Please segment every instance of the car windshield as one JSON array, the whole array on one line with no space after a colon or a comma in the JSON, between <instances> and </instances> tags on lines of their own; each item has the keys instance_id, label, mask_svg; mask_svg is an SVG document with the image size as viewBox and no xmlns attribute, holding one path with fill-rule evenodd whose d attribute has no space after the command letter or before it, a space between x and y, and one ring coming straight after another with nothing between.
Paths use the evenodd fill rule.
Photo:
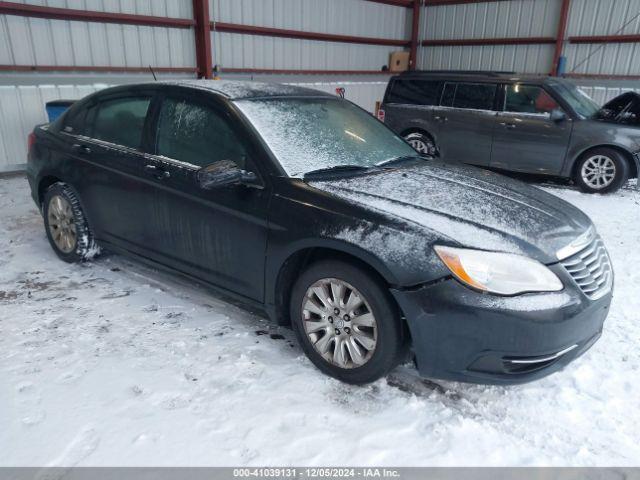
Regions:
<instances>
[{"instance_id":1,"label":"car windshield","mask_svg":"<svg viewBox=\"0 0 640 480\"><path fill-rule=\"evenodd\" d=\"M552 86L572 108L579 115L584 118L591 118L597 115L600 109L600 107L592 98L579 88L572 84L564 82L553 83Z\"/></svg>"},{"instance_id":2,"label":"car windshield","mask_svg":"<svg viewBox=\"0 0 640 480\"><path fill-rule=\"evenodd\" d=\"M368 168L373 168L378 164L401 157L417 156L416 152L402 139L393 133L374 117L349 102L334 98L274 98L272 99L240 100L235 103L257 130L289 176L300 177L309 172L323 170L350 172L366 172Z\"/></svg>"}]
</instances>

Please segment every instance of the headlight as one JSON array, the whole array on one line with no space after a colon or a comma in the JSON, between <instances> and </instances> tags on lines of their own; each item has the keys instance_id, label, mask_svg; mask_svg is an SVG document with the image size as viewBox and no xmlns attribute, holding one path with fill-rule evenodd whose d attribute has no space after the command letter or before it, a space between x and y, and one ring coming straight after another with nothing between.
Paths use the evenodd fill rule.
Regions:
<instances>
[{"instance_id":1,"label":"headlight","mask_svg":"<svg viewBox=\"0 0 640 480\"><path fill-rule=\"evenodd\" d=\"M440 246L436 246L435 250L444 263L458 280L472 288L501 295L514 295L527 292L546 292L563 290L563 284L551 270L539 262L521 255Z\"/></svg>"}]
</instances>

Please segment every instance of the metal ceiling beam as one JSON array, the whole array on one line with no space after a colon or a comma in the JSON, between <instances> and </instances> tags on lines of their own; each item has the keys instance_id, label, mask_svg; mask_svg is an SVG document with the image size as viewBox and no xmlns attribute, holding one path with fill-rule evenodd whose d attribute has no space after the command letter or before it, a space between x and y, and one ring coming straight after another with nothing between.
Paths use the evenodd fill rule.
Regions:
<instances>
[{"instance_id":1,"label":"metal ceiling beam","mask_svg":"<svg viewBox=\"0 0 640 480\"><path fill-rule=\"evenodd\" d=\"M575 36L569 37L569 42L574 44L597 43L636 43L640 42L640 35L636 34L629 35L607 35L585 36Z\"/></svg>"},{"instance_id":2,"label":"metal ceiling beam","mask_svg":"<svg viewBox=\"0 0 640 480\"><path fill-rule=\"evenodd\" d=\"M489 38L467 39L446 39L426 40L422 41L422 46L471 46L494 45L519 45L542 44L555 44L556 42L555 38L551 37L507 37L505 38Z\"/></svg>"},{"instance_id":3,"label":"metal ceiling beam","mask_svg":"<svg viewBox=\"0 0 640 480\"><path fill-rule=\"evenodd\" d=\"M76 66L66 65L62 66L58 65L0 65L0 71L17 72L93 72L106 73L110 72L117 73L150 73L149 67L132 67L110 66ZM194 73L197 71L196 67L152 67L153 71L157 73Z\"/></svg>"},{"instance_id":4,"label":"metal ceiling beam","mask_svg":"<svg viewBox=\"0 0 640 480\"><path fill-rule=\"evenodd\" d=\"M410 46L411 42L407 40L401 40L369 37L365 37L302 31L285 29L219 22L211 22L211 29L218 32L234 33L252 35L276 37L300 39L335 42L393 46L406 47Z\"/></svg>"},{"instance_id":5,"label":"metal ceiling beam","mask_svg":"<svg viewBox=\"0 0 640 480\"><path fill-rule=\"evenodd\" d=\"M413 0L364 0L370 2L383 4L401 7L411 8L413 5Z\"/></svg>"}]
</instances>

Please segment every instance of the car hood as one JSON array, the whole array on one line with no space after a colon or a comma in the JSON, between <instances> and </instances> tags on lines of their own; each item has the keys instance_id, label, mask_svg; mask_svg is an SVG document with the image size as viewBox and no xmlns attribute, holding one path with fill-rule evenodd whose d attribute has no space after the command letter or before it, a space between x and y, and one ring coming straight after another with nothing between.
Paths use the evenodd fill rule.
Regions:
<instances>
[{"instance_id":1,"label":"car hood","mask_svg":"<svg viewBox=\"0 0 640 480\"><path fill-rule=\"evenodd\" d=\"M632 91L628 91L618 96L604 104L597 114L596 119L603 121L628 125L633 126L640 127L640 94Z\"/></svg>"},{"instance_id":2,"label":"car hood","mask_svg":"<svg viewBox=\"0 0 640 480\"><path fill-rule=\"evenodd\" d=\"M569 244L591 227L592 223L583 212L566 202L537 188L495 173L471 167L446 165L438 161L431 161L427 164L387 170L371 174L337 179L307 182L312 186L347 201L429 230L431 238L472 248L525 254L547 264L558 261L556 252Z\"/></svg>"}]
</instances>

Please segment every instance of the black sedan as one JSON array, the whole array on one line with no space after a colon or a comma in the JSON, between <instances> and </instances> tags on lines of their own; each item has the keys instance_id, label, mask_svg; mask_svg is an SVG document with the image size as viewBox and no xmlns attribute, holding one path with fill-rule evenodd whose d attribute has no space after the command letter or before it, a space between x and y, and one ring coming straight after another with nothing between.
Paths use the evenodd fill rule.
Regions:
<instances>
[{"instance_id":1,"label":"black sedan","mask_svg":"<svg viewBox=\"0 0 640 480\"><path fill-rule=\"evenodd\" d=\"M222 81L181 81L109 88L81 100L54 123L36 128L30 136L28 175L34 201L42 208L47 236L58 257L69 262L89 260L102 247L189 277L265 310L275 322L293 327L306 354L320 370L348 383L375 381L413 353L419 371L425 376L489 383L513 383L535 379L557 370L588 349L601 333L611 299L613 275L608 255L589 218L576 208L544 192L490 172L427 161L374 117L348 102L317 91L290 86Z\"/></svg>"}]
</instances>

